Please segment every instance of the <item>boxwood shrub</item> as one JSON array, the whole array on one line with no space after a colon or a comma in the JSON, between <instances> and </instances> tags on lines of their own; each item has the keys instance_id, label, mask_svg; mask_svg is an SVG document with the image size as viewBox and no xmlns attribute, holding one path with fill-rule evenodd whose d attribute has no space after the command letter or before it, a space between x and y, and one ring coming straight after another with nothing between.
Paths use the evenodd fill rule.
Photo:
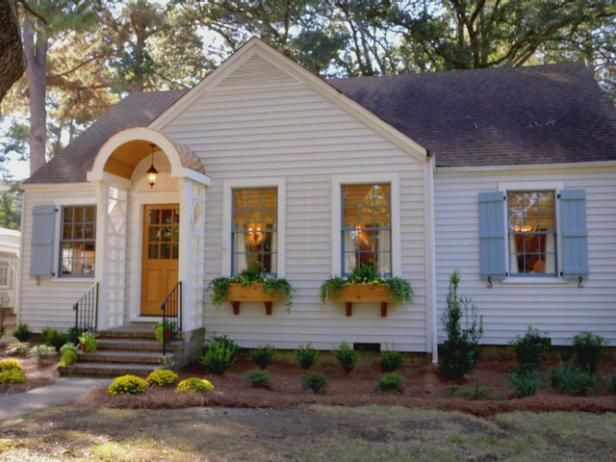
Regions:
<instances>
[{"instance_id":1,"label":"boxwood shrub","mask_svg":"<svg viewBox=\"0 0 616 462\"><path fill-rule=\"evenodd\" d=\"M117 395L124 394L133 395L140 394L146 391L148 387L147 381L140 377L131 374L122 376L116 378L108 388L108 393L112 395Z\"/></svg>"},{"instance_id":2,"label":"boxwood shrub","mask_svg":"<svg viewBox=\"0 0 616 462\"><path fill-rule=\"evenodd\" d=\"M162 387L174 385L178 379L178 374L172 370L168 369L159 369L151 372L146 379L147 383L151 386L155 386Z\"/></svg>"}]
</instances>

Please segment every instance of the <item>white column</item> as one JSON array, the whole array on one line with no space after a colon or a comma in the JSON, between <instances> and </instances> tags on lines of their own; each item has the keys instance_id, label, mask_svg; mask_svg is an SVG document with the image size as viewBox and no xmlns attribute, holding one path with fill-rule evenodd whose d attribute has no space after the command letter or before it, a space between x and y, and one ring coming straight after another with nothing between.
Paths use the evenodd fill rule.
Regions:
<instances>
[{"instance_id":1,"label":"white column","mask_svg":"<svg viewBox=\"0 0 616 462\"><path fill-rule=\"evenodd\" d=\"M97 199L96 246L95 279L99 283L98 304L98 330L109 327L109 322L107 298L106 281L105 275L106 269L105 249L106 245L107 214L109 190L109 185L102 181L98 181L96 186Z\"/></svg>"},{"instance_id":2,"label":"white column","mask_svg":"<svg viewBox=\"0 0 616 462\"><path fill-rule=\"evenodd\" d=\"M180 224L179 247L179 270L178 277L182 284L182 327L185 332L197 328L193 314L194 308L192 298L193 293L191 272L192 272L193 253L192 244L193 240L192 215L193 204L192 181L186 178L178 179L180 194Z\"/></svg>"}]
</instances>

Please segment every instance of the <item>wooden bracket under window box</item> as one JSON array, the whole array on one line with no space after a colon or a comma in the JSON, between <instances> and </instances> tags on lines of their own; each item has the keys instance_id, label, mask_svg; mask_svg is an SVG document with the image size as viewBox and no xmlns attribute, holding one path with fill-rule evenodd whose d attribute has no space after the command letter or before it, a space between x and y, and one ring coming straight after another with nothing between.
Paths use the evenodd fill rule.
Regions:
<instances>
[{"instance_id":1,"label":"wooden bracket under window box","mask_svg":"<svg viewBox=\"0 0 616 462\"><path fill-rule=\"evenodd\" d=\"M234 315L239 315L240 311L240 306L242 302L260 302L264 303L266 314L271 316L273 304L276 300L275 295L265 293L263 289L263 284L259 283L244 285L237 283L231 283L229 286L227 299L232 305Z\"/></svg>"},{"instance_id":2,"label":"wooden bracket under window box","mask_svg":"<svg viewBox=\"0 0 616 462\"><path fill-rule=\"evenodd\" d=\"M392 300L392 294L388 287L384 284L349 284L342 289L338 296L331 300L336 303L344 303L346 308L346 316L352 316L353 303L380 303L380 311L381 317L386 317L388 305Z\"/></svg>"}]
</instances>

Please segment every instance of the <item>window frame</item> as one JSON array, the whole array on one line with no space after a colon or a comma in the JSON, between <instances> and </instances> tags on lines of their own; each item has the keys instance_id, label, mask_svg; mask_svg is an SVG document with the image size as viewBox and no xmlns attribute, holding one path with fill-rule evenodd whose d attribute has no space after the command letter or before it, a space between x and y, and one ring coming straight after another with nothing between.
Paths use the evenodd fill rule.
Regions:
<instances>
[{"instance_id":1,"label":"window frame","mask_svg":"<svg viewBox=\"0 0 616 462\"><path fill-rule=\"evenodd\" d=\"M392 187L390 182L375 182L371 183L344 183L340 185L340 219L339 223L340 229L341 251L340 253L341 261L340 274L345 277L350 275L352 272L345 272L345 264L346 252L357 255L363 253L355 248L353 252L345 250L344 239L345 232L351 229L344 224L345 205L344 202L344 188L354 186L370 186L385 185L389 186L389 199L388 203L389 219L389 225L386 227L377 226L379 227L369 228L370 231L389 231L389 271L385 273L378 273L385 277L391 277L393 274L393 266L392 257L393 251L392 240L393 242L392 233ZM359 208L358 203L352 208ZM378 259L378 254L383 252L376 252ZM366 208L375 208L369 206Z\"/></svg>"},{"instance_id":2,"label":"window frame","mask_svg":"<svg viewBox=\"0 0 616 462\"><path fill-rule=\"evenodd\" d=\"M286 179L274 177L272 178L244 178L228 179L223 181L223 220L222 253L221 272L223 276L232 277L232 267L233 249L232 245L233 207L233 190L242 189L273 187L277 188L277 232L276 277L280 278L284 278L286 273Z\"/></svg>"},{"instance_id":3,"label":"window frame","mask_svg":"<svg viewBox=\"0 0 616 462\"><path fill-rule=\"evenodd\" d=\"M505 195L505 200L503 201L504 213L505 248L504 248L507 277L501 282L505 284L562 284L569 283L560 276L562 263L559 257L562 246L561 242L560 217L560 203L559 199L561 190L565 189L564 183L556 181L524 181L522 182L504 182L498 184L498 190ZM555 240L555 258L556 274L550 273L518 273L513 275L510 270L509 216L508 197L508 192L530 192L551 191L554 193L554 214Z\"/></svg>"},{"instance_id":4,"label":"window frame","mask_svg":"<svg viewBox=\"0 0 616 462\"><path fill-rule=\"evenodd\" d=\"M236 248L235 239L238 234L246 234L246 232L237 232L237 228L235 222L235 195L236 191L250 191L270 189L274 189L276 196L276 206L275 210L276 216L275 229L271 231L262 230L261 232L270 234L276 236L276 250L268 252L262 251L258 253L263 257L268 253L272 262L276 259L276 271L264 272L267 276L278 277L278 270L277 263L278 253L278 224L279 220L278 201L278 196L279 192L277 186L252 186L250 187L231 187L231 250L230 248L231 255L231 275L236 275L240 273L235 266L235 260L236 254L243 253L245 256L247 252L236 252ZM262 206L258 210L265 210ZM253 210L249 206L248 210Z\"/></svg>"},{"instance_id":5,"label":"window frame","mask_svg":"<svg viewBox=\"0 0 616 462\"><path fill-rule=\"evenodd\" d=\"M97 259L96 255L97 251L98 211L98 207L96 203L72 203L68 202L66 203L58 204L59 212L59 220L56 228L57 234L56 256L57 268L56 279L63 280L81 280L96 279L96 265ZM85 242L84 240L76 241L65 241L63 237L63 231L65 212L65 208L81 208L92 207L94 210L94 221L92 222L94 226L94 236L93 240L94 244L94 257L93 272L88 274L63 274L62 269L62 251L64 242Z\"/></svg>"},{"instance_id":6,"label":"window frame","mask_svg":"<svg viewBox=\"0 0 616 462\"><path fill-rule=\"evenodd\" d=\"M12 266L9 261L2 259L0 262L0 272L1 274L5 268L6 270L6 284L2 284L0 279L0 289L11 289L13 285L13 270Z\"/></svg>"},{"instance_id":7,"label":"window frame","mask_svg":"<svg viewBox=\"0 0 616 462\"><path fill-rule=\"evenodd\" d=\"M332 175L331 180L331 240L332 244L331 261L331 276L343 276L342 243L342 189L342 185L357 185L390 183L390 202L391 250L391 277L401 277L401 235L400 212L400 179L398 173L385 173L381 174L366 174Z\"/></svg>"}]
</instances>

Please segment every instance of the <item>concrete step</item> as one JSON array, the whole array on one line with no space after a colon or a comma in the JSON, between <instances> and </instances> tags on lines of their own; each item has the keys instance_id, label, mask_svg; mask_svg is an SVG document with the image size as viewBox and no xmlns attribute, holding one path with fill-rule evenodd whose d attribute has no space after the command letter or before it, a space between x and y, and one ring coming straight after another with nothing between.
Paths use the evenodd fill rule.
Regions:
<instances>
[{"instance_id":1,"label":"concrete step","mask_svg":"<svg viewBox=\"0 0 616 462\"><path fill-rule=\"evenodd\" d=\"M159 365L151 365L127 363L85 363L77 362L70 366L58 368L60 374L64 376L98 376L115 377L128 374L131 374L144 377L154 370L162 367Z\"/></svg>"},{"instance_id":2,"label":"concrete step","mask_svg":"<svg viewBox=\"0 0 616 462\"><path fill-rule=\"evenodd\" d=\"M91 353L79 353L78 360L79 363L130 363L147 364L160 365L163 357L161 352L139 351L107 350L99 350ZM173 356L171 353L166 356Z\"/></svg>"},{"instance_id":3,"label":"concrete step","mask_svg":"<svg viewBox=\"0 0 616 462\"><path fill-rule=\"evenodd\" d=\"M162 353L162 345L158 342L154 340L140 339L110 338L99 338L97 341L97 350L104 351L111 350L134 351L145 351ZM182 344L178 340L168 345L169 351L174 351Z\"/></svg>"},{"instance_id":4,"label":"concrete step","mask_svg":"<svg viewBox=\"0 0 616 462\"><path fill-rule=\"evenodd\" d=\"M99 331L97 334L97 338L103 339L104 338L127 339L140 339L155 340L155 336L154 334L153 327L144 327L136 328L123 327L119 328L115 328L106 330Z\"/></svg>"}]
</instances>

